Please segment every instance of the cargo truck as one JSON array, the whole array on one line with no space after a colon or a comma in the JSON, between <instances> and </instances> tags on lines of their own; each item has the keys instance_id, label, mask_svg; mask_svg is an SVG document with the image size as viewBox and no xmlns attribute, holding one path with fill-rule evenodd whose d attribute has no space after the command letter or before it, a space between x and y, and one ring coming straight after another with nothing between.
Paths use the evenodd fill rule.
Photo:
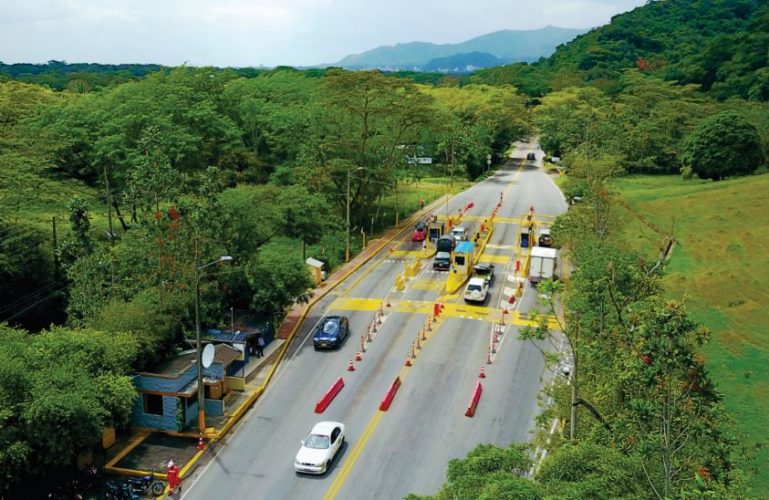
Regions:
<instances>
[{"instance_id":1,"label":"cargo truck","mask_svg":"<svg viewBox=\"0 0 769 500\"><path fill-rule=\"evenodd\" d=\"M556 272L558 253L557 249L537 246L532 249L530 256L529 281L533 284L546 280L556 278Z\"/></svg>"}]
</instances>

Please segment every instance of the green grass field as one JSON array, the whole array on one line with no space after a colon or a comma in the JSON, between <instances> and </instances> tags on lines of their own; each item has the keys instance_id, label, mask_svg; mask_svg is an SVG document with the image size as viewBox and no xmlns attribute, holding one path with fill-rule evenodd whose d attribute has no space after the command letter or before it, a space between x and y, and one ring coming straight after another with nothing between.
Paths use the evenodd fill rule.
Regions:
<instances>
[{"instance_id":1,"label":"green grass field","mask_svg":"<svg viewBox=\"0 0 769 500\"><path fill-rule=\"evenodd\" d=\"M711 372L724 396L726 407L735 420L741 443L749 447L748 456L756 456L747 466L754 470L749 482L754 493L769 490L769 362L769 222L769 174L717 182L696 180L684 181L679 177L634 176L621 179L618 184L623 198L635 214L628 210L628 233L639 248L644 248L656 256L661 238L659 232L673 232L676 242L664 281L667 295L684 301L693 318L710 328L713 334L705 352Z\"/></svg>"}]
</instances>

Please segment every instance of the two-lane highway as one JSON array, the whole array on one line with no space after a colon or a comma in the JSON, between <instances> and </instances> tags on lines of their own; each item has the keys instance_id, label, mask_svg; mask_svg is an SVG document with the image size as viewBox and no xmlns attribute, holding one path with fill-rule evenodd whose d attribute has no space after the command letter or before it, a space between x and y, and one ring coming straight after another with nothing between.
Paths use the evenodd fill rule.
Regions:
<instances>
[{"instance_id":1,"label":"two-lane highway","mask_svg":"<svg viewBox=\"0 0 769 500\"><path fill-rule=\"evenodd\" d=\"M516 221L533 205L537 213L556 215L567 208L561 194L534 161L525 161L527 151L539 152L534 144L518 144L514 158L492 176L450 200L448 210L452 215L472 201L474 205L463 223L469 229L490 215L503 193L503 201L490 243L480 261L495 262L497 274L489 301L482 307L464 306L460 293L445 295L446 273L432 271L429 259L401 293L395 290L395 278L411 259L387 247L314 307L265 393L250 412L185 485L184 499L232 498L301 499L322 498L401 498L409 493L434 494L444 481L448 460L462 457L480 442L500 445L531 440L542 382L550 376L537 346L517 339L517 325L507 325L491 364L487 364L493 326L501 317L499 307L517 283L511 279L514 263L512 256L519 229ZM318 477L295 474L292 465L297 449L314 423L321 420L338 420L347 426L347 442L328 473ZM349 315L352 335L337 352L315 352L309 335L315 322L328 313ZM392 303L372 342L353 372L345 371L375 317L375 310L385 297ZM403 365L436 300L447 303L446 311L420 347L411 367ZM322 416L314 413L314 404L339 376L344 377L345 387ZM486 373L482 398L474 418L464 416L482 364ZM388 412L379 412L379 403L397 375L403 382ZM528 288L515 307L530 308L536 299L536 290ZM408 227L401 236L398 250L413 250Z\"/></svg>"}]
</instances>

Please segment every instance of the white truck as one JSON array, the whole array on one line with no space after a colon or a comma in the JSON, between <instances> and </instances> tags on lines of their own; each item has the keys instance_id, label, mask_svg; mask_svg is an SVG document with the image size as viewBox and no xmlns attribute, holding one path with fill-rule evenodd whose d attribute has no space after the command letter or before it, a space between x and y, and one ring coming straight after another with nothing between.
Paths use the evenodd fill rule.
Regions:
<instances>
[{"instance_id":1,"label":"white truck","mask_svg":"<svg viewBox=\"0 0 769 500\"><path fill-rule=\"evenodd\" d=\"M557 249L537 246L531 250L530 261L530 265L528 278L532 285L544 280L553 279L556 277L555 273L557 265L558 253Z\"/></svg>"}]
</instances>

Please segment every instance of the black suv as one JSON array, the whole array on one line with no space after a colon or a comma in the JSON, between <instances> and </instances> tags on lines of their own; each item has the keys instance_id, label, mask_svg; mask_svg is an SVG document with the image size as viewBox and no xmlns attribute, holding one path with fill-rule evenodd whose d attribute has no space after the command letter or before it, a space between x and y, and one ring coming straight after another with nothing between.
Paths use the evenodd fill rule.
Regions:
<instances>
[{"instance_id":1,"label":"black suv","mask_svg":"<svg viewBox=\"0 0 769 500\"><path fill-rule=\"evenodd\" d=\"M531 152L527 154L527 158L526 159L531 161L535 161L536 159L536 154L532 152Z\"/></svg>"}]
</instances>

